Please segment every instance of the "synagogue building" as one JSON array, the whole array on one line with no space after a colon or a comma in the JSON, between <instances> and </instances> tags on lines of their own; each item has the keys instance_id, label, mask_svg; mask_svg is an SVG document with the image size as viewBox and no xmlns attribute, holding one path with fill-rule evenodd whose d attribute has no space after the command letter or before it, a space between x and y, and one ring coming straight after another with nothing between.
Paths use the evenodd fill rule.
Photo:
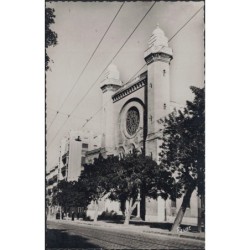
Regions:
<instances>
[{"instance_id":1,"label":"synagogue building","mask_svg":"<svg viewBox=\"0 0 250 250\"><path fill-rule=\"evenodd\" d=\"M102 91L102 135L92 135L85 133L72 135L66 140L62 141L58 171L59 179L77 180L85 163L90 163L101 154L103 157L114 156L122 157L135 149L146 155L150 156L159 163L160 146L162 143L162 119L168 115L169 113L182 107L171 101L171 97L170 93L171 85L170 67L174 54L168 43L168 39L161 28L158 25L149 39L148 44L144 54L144 58L147 66L147 70L125 84L121 82L119 69L113 64L109 65L104 75L104 79L100 83L100 91ZM145 213L144 217L146 221L164 221L173 222L182 200L178 198L176 201L164 200L160 197L156 200L146 198L143 206L145 206ZM200 206L200 202L194 191L191 199L190 206L187 210L182 222L197 225L198 209ZM120 213L120 206L118 202L112 202L108 200L103 200L99 213L108 210L113 210ZM74 159L69 155L78 152L78 160ZM88 210L90 217L94 209L92 203ZM140 203L136 209L137 216L140 216ZM74 163L70 167L70 161ZM71 150L73 146L76 150Z\"/></svg>"}]
</instances>

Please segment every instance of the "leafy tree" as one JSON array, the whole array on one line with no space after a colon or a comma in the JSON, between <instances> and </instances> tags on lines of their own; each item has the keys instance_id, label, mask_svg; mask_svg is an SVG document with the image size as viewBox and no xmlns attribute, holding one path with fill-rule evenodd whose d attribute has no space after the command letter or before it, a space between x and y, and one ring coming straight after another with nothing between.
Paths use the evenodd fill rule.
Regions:
<instances>
[{"instance_id":1,"label":"leafy tree","mask_svg":"<svg viewBox=\"0 0 250 250\"><path fill-rule=\"evenodd\" d=\"M172 187L174 180L165 169L160 166L148 156L139 155L135 152L126 156L117 164L114 173L110 178L111 185L112 185L110 198L114 200L126 200L125 220L124 224L129 224L130 218L133 211L140 200L140 194L142 191L148 197L156 199L159 194L166 199L171 191L167 190Z\"/></svg>"},{"instance_id":2,"label":"leafy tree","mask_svg":"<svg viewBox=\"0 0 250 250\"><path fill-rule=\"evenodd\" d=\"M97 220L99 207L99 202L104 196L108 197L110 190L111 186L110 179L114 172L115 165L118 164L119 161L117 157L114 157L105 159L100 155L98 159L95 159L93 164L88 164L84 165L84 170L79 178L79 184L81 188L85 189L90 200L91 200L95 203L95 207L94 222L98 221Z\"/></svg>"},{"instance_id":3,"label":"leafy tree","mask_svg":"<svg viewBox=\"0 0 250 250\"><path fill-rule=\"evenodd\" d=\"M51 46L55 46L57 43L57 34L53 31L50 28L51 24L55 23L54 20L55 16L54 13L54 9L50 8L45 8L45 69L46 71L50 69L49 65L50 59L47 53L46 49Z\"/></svg>"},{"instance_id":4,"label":"leafy tree","mask_svg":"<svg viewBox=\"0 0 250 250\"><path fill-rule=\"evenodd\" d=\"M164 134L161 157L161 165L165 167L168 172L175 178L175 188L170 193L171 197L184 197L180 208L178 212L171 231L176 231L182 220L186 210L189 205L191 196L194 190L197 189L198 195L201 196L205 195L205 88L190 87L191 90L195 95L193 102L187 101L184 111L173 112L165 119L163 135Z\"/></svg>"},{"instance_id":5,"label":"leafy tree","mask_svg":"<svg viewBox=\"0 0 250 250\"><path fill-rule=\"evenodd\" d=\"M86 190L79 186L78 181L74 181L68 182L64 180L59 182L53 193L52 204L54 205L58 205L62 207L67 211L72 207L83 207L86 209L88 205L89 205L91 201L87 194Z\"/></svg>"}]
</instances>

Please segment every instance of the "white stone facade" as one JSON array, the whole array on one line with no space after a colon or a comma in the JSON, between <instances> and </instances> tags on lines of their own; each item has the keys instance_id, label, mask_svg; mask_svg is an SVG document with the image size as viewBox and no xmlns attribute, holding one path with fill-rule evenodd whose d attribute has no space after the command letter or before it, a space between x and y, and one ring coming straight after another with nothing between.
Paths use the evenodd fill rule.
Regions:
<instances>
[{"instance_id":1,"label":"white stone facade","mask_svg":"<svg viewBox=\"0 0 250 250\"><path fill-rule=\"evenodd\" d=\"M163 31L157 26L149 40L144 56L147 66L147 70L130 81L126 84L122 84L119 71L115 65L110 65L107 69L103 80L100 85L103 95L102 126L103 130L101 148L88 152L87 161L92 162L100 153L105 157L112 155L116 155L120 156L131 152L134 148L150 156L159 163L160 146L162 143L162 125L159 121L172 111L181 107L175 103L171 102L170 90L171 86L170 75L170 63L173 57L172 49L168 45L168 40ZM172 222L181 204L181 199L177 200L174 206L170 200L166 201L159 197L158 200L146 199L146 209L145 220L150 221L167 221ZM198 204L198 200L195 192L192 196L190 205L182 222L197 225ZM108 204L103 201L105 209L114 210L119 213L119 209L118 203ZM91 215L92 205L89 208L89 215Z\"/></svg>"},{"instance_id":2,"label":"white stone facade","mask_svg":"<svg viewBox=\"0 0 250 250\"><path fill-rule=\"evenodd\" d=\"M102 120L102 134L97 136L80 132L70 134L68 138L63 140L60 150L59 171L59 179L77 180L82 170L82 165L81 158L86 163L90 163L101 154L105 157L112 155L121 156L129 153L136 149L150 156L159 163L160 146L162 143L162 125L159 121L168 115L172 110L182 108L181 106L171 101L170 91L171 87L170 64L173 57L172 49L168 45L168 40L163 31L157 26L149 40L144 56L147 66L147 70L124 85L121 80L119 71L115 65L111 64L107 69L103 79L100 84L103 99ZM154 200L146 198L146 207L145 221L164 221L173 222L182 200L178 199L175 204L170 200L164 200L158 196L158 200ZM198 208L198 199L194 191L191 199L190 206L187 210L182 223L197 224ZM112 202L102 199L99 214L103 211L109 210L113 210L120 214L120 206L118 202ZM91 204L88 210L88 215L92 218L94 206ZM83 143L87 145L84 152L82 147ZM80 140L76 140L79 136Z\"/></svg>"}]
</instances>

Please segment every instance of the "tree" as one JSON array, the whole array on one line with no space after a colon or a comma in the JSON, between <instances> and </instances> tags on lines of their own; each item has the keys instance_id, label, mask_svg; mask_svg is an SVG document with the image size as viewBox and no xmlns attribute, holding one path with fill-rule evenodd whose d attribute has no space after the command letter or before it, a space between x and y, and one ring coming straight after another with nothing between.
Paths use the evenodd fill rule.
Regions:
<instances>
[{"instance_id":1,"label":"tree","mask_svg":"<svg viewBox=\"0 0 250 250\"><path fill-rule=\"evenodd\" d=\"M110 157L106 159L105 159L100 155L98 159L95 159L93 164L85 164L81 175L79 178L79 184L81 188L85 189L90 200L94 201L95 207L94 222L97 222L99 206L99 201L105 196L109 197L108 196L110 191L111 185L110 180L111 176L115 173L113 171L116 165L119 161L117 157Z\"/></svg>"},{"instance_id":2,"label":"tree","mask_svg":"<svg viewBox=\"0 0 250 250\"><path fill-rule=\"evenodd\" d=\"M139 155L135 152L128 155L121 159L115 170L112 176L110 176L110 182L112 186L110 189L111 193L110 198L114 200L126 200L125 220L123 224L127 225L129 224L130 218L133 211L140 200L140 194L142 190L146 196L156 199L158 195L167 196L170 191L166 191L172 184L173 180L165 170L149 157L141 155ZM160 174L164 173L168 175L167 181L163 182Z\"/></svg>"},{"instance_id":3,"label":"tree","mask_svg":"<svg viewBox=\"0 0 250 250\"><path fill-rule=\"evenodd\" d=\"M74 181L68 182L64 180L59 182L53 193L52 204L54 205L58 205L62 207L67 211L71 208L74 207L83 207L86 209L88 205L89 205L91 201L87 195L87 191L80 187L77 181Z\"/></svg>"},{"instance_id":4,"label":"tree","mask_svg":"<svg viewBox=\"0 0 250 250\"><path fill-rule=\"evenodd\" d=\"M161 163L171 175L171 176L175 178L175 188L170 193L171 197L184 197L180 208L178 212L171 230L176 231L182 220L186 210L189 205L191 196L194 190L197 189L198 196L202 196L205 195L205 88L189 87L195 96L193 102L188 101L183 111L173 112L166 118L164 123L162 151L161 155Z\"/></svg>"},{"instance_id":5,"label":"tree","mask_svg":"<svg viewBox=\"0 0 250 250\"><path fill-rule=\"evenodd\" d=\"M51 24L55 23L54 20L55 16L54 13L54 9L50 8L45 8L45 69L46 71L50 69L49 65L50 59L47 53L46 49L51 46L55 46L57 43L57 34L53 31L50 28Z\"/></svg>"}]
</instances>

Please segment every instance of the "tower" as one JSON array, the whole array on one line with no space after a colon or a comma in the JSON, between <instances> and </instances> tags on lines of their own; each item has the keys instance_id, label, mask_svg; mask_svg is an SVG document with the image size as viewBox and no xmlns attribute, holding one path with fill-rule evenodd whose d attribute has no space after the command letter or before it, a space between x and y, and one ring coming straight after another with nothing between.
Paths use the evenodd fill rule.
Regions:
<instances>
[{"instance_id":1,"label":"tower","mask_svg":"<svg viewBox=\"0 0 250 250\"><path fill-rule=\"evenodd\" d=\"M112 100L112 95L121 87L122 83L120 80L120 74L117 68L114 64L110 64L112 65L109 65L105 72L104 76L104 80L101 82L100 87L103 93L102 98L102 107L103 105L102 114L102 124L104 139L103 143L106 150L106 155L110 155L114 154L115 138L115 127L114 110L114 106Z\"/></svg>"},{"instance_id":2,"label":"tower","mask_svg":"<svg viewBox=\"0 0 250 250\"><path fill-rule=\"evenodd\" d=\"M146 155L151 155L154 160L158 160L159 149L160 141L160 130L161 126L158 121L169 113L170 105L170 81L169 74L170 62L173 57L172 49L168 45L168 40L164 33L164 31L157 26L150 38L148 44L148 48L144 54L144 58L147 64L148 70L147 98L147 128L146 151Z\"/></svg>"}]
</instances>

